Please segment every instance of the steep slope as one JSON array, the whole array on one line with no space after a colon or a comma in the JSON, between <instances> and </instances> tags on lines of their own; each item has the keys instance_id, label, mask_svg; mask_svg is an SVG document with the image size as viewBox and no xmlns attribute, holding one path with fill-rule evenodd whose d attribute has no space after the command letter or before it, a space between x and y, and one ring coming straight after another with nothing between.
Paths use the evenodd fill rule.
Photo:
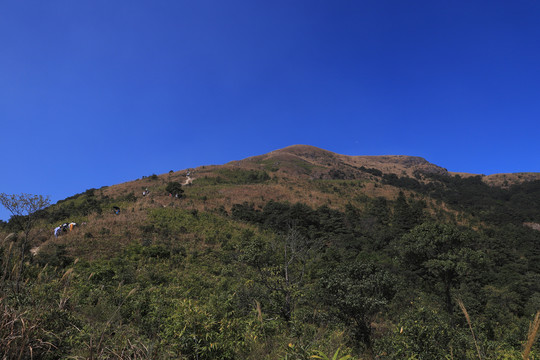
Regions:
<instances>
[{"instance_id":1,"label":"steep slope","mask_svg":"<svg viewBox=\"0 0 540 360\"><path fill-rule=\"evenodd\" d=\"M462 174L458 177L442 168L419 157L398 155L392 156L351 156L338 154L308 145L294 145L265 154L227 163L223 165L201 166L197 168L144 177L136 180L83 193L52 207L50 212L48 235L40 238L33 246L38 247L44 242L64 242L74 255L88 257L100 256L114 253L133 240L144 235L143 225L148 222L148 211L160 208L179 208L197 211L215 210L230 213L235 204L248 203L261 210L269 201L295 203L302 203L314 208L325 206L342 211L349 205L365 209L367 199L383 198L394 202L400 192L425 202L425 211L449 218L458 217L464 221L472 216L466 212L473 205L462 206L463 202L471 202L484 214L507 221L540 222L522 205L523 192L512 193L507 190L512 184L538 179L540 174L504 174L485 176ZM61 240L55 240L49 231L66 220L87 223L83 235L88 236L82 247L77 236L67 235ZM180 199L171 198L165 189L170 182L184 183L185 197ZM111 206L119 206L122 210L120 216L111 217ZM500 205L505 202L512 205L512 211ZM493 190L480 184L494 185ZM513 211L513 216L503 215ZM105 243L104 239L116 239ZM148 195L142 196L148 190Z\"/></svg>"},{"instance_id":2,"label":"steep slope","mask_svg":"<svg viewBox=\"0 0 540 360\"><path fill-rule=\"evenodd\" d=\"M77 194L37 214L38 222L30 234L32 255L18 257L23 248L14 223L0 225L0 282L2 323L21 323L22 327L0 327L0 339L15 335L26 338L32 347L15 352L41 358L266 359L329 357L339 352L358 358L400 359L405 358L471 358L470 331L454 299L459 296L470 310L485 347L486 358L520 358L522 336L540 301L540 265L540 184L533 173L501 176L503 187L487 185L486 177L452 173L421 158L409 156L347 156L305 145L295 145L266 154L224 164L142 177L137 180ZM55 239L51 230L59 224L74 221L80 225ZM16 294L12 283L21 279L22 291ZM28 324L33 331L16 332Z\"/></svg>"}]
</instances>

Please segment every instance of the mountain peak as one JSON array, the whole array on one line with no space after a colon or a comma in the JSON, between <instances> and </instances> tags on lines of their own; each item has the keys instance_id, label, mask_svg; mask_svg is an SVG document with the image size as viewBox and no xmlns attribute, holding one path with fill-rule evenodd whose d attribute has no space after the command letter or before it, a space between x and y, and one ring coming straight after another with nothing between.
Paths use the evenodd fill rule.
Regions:
<instances>
[{"instance_id":1,"label":"mountain peak","mask_svg":"<svg viewBox=\"0 0 540 360\"><path fill-rule=\"evenodd\" d=\"M379 173L413 176L417 172L447 174L447 170L431 163L422 157L401 155L359 156L343 155L309 145L298 144L272 151L266 154L247 158L239 161L234 161L228 164L237 166L260 167L291 175L306 176L313 178L333 178L337 176L345 179L364 178L369 174Z\"/></svg>"}]
</instances>

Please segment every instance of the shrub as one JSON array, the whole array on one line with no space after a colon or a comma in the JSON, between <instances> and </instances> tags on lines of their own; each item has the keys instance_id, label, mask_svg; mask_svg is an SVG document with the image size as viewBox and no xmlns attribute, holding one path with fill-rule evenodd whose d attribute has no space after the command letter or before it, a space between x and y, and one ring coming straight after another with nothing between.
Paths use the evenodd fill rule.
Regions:
<instances>
[{"instance_id":1,"label":"shrub","mask_svg":"<svg viewBox=\"0 0 540 360\"><path fill-rule=\"evenodd\" d=\"M182 197L184 192L183 188L182 190L182 185L178 182L169 182L166 187L166 192L173 195L173 196Z\"/></svg>"}]
</instances>

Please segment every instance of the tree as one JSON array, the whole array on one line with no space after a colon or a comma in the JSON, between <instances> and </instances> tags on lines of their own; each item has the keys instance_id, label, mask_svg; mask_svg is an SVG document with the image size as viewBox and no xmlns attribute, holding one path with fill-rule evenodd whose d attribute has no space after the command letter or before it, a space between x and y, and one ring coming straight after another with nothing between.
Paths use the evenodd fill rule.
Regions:
<instances>
[{"instance_id":1,"label":"tree","mask_svg":"<svg viewBox=\"0 0 540 360\"><path fill-rule=\"evenodd\" d=\"M407 200L403 192L400 191L397 199L395 204L393 218L393 224L396 230L401 233L405 233L421 223L424 217L423 212L423 208L424 204L421 202L415 202L411 205Z\"/></svg>"},{"instance_id":2,"label":"tree","mask_svg":"<svg viewBox=\"0 0 540 360\"><path fill-rule=\"evenodd\" d=\"M373 199L368 202L367 215L372 217L376 219L377 224L383 225L387 225L390 220L390 210L387 201L384 197L378 197Z\"/></svg>"},{"instance_id":3,"label":"tree","mask_svg":"<svg viewBox=\"0 0 540 360\"><path fill-rule=\"evenodd\" d=\"M464 231L453 225L437 223L425 223L416 227L402 237L400 247L400 258L404 267L412 271L415 275L420 277L433 287L442 286L447 311L450 315L453 309L451 292L461 281L464 277L472 272L475 266L483 262L483 253L474 250L470 247L472 238L476 235L471 231Z\"/></svg>"},{"instance_id":4,"label":"tree","mask_svg":"<svg viewBox=\"0 0 540 360\"><path fill-rule=\"evenodd\" d=\"M250 232L245 233L242 240L242 252L239 260L255 269L257 273L255 281L263 287L267 292L270 304L285 321L289 322L292 317L292 312L297 298L300 294L303 283L307 263L310 253L314 247L305 237L300 234L297 227L290 225L287 232L276 237L272 241L267 242Z\"/></svg>"},{"instance_id":5,"label":"tree","mask_svg":"<svg viewBox=\"0 0 540 360\"><path fill-rule=\"evenodd\" d=\"M335 308L337 317L351 328L354 339L358 342L365 344L370 353L372 349L372 331L371 324L378 313L383 310L396 293L396 281L394 276L370 263L365 263L358 260L346 263L338 267L326 278L322 282L328 304Z\"/></svg>"},{"instance_id":6,"label":"tree","mask_svg":"<svg viewBox=\"0 0 540 360\"><path fill-rule=\"evenodd\" d=\"M178 182L169 182L166 188L166 191L176 197L182 197L184 192L183 188L182 190L182 185Z\"/></svg>"},{"instance_id":7,"label":"tree","mask_svg":"<svg viewBox=\"0 0 540 360\"><path fill-rule=\"evenodd\" d=\"M35 215L38 211L50 206L50 200L48 196L25 194L11 194L0 193L0 202L12 215L9 222L14 224L16 230L22 232L23 234L19 241L19 261L15 281L15 292L19 292L25 257L27 251L30 238L30 233L37 219ZM2 286L7 276L7 266L2 275Z\"/></svg>"}]
</instances>

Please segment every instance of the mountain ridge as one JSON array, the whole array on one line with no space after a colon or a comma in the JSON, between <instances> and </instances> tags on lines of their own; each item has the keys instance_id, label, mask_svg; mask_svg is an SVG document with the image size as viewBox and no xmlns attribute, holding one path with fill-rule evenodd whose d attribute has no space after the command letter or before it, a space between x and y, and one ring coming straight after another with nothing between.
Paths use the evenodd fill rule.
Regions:
<instances>
[{"instance_id":1,"label":"mountain ridge","mask_svg":"<svg viewBox=\"0 0 540 360\"><path fill-rule=\"evenodd\" d=\"M346 155L336 153L310 145L298 144L275 150L265 154L253 156L240 160L231 161L225 164L236 166L250 164L268 163L272 161L289 163L295 159L308 163L312 166L327 167L336 167L343 166L356 168L363 167L401 176L417 177L419 173L467 177L480 176L486 184L497 186L506 186L527 181L540 180L540 172L501 173L488 175L459 172L452 172L419 156L403 155ZM306 173L301 171L299 173Z\"/></svg>"},{"instance_id":2,"label":"mountain ridge","mask_svg":"<svg viewBox=\"0 0 540 360\"><path fill-rule=\"evenodd\" d=\"M369 156L346 156L303 144L220 165L209 165L152 176L76 194L29 216L0 222L1 288L9 294L21 277L22 293L2 298L4 323L19 314L49 340L55 352L51 357L114 358L120 353L142 354L141 358L170 359L175 353L190 359L249 359L314 358L323 350L332 355L342 351L359 359L377 358L402 359L405 349L412 358L444 358L448 352L457 358L469 358L471 346L454 346L470 335L457 305L465 301L484 343L491 336L490 358L517 358L529 318L540 305L540 231L540 181L530 181L536 174L516 174L516 186L510 186L509 175L499 177L504 186L489 186L482 175L453 174L421 157L399 155ZM424 350L425 340L419 333L445 334L445 343ZM32 219L34 225L25 238L19 222ZM53 229L72 222L79 225L52 235ZM153 354L145 351L158 343Z\"/></svg>"}]
</instances>

